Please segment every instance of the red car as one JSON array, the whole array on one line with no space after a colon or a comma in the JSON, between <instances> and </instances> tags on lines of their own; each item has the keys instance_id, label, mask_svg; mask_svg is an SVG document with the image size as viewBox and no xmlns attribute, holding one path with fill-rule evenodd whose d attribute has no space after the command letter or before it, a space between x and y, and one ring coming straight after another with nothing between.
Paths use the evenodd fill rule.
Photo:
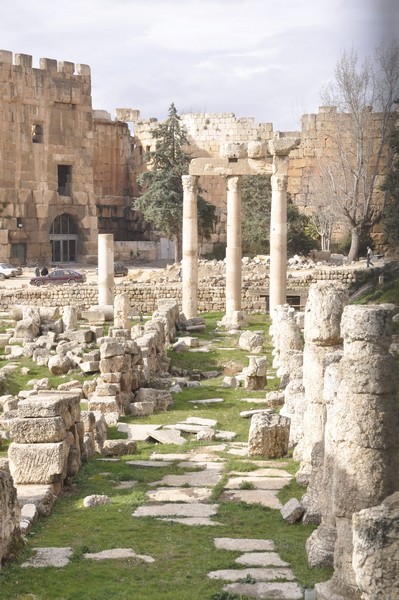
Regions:
<instances>
[{"instance_id":1,"label":"red car","mask_svg":"<svg viewBox=\"0 0 399 600\"><path fill-rule=\"evenodd\" d=\"M33 277L30 281L30 285L40 286L48 284L55 284L60 285L65 284L80 283L84 283L86 280L86 275L71 269L55 269L55 270L46 275Z\"/></svg>"}]
</instances>

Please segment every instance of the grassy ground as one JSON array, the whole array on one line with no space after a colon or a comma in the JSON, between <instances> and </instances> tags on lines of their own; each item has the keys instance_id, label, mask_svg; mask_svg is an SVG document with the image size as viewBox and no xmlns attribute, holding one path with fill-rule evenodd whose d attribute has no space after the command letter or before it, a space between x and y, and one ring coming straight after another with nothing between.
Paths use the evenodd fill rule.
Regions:
<instances>
[{"instance_id":1,"label":"grassy ground","mask_svg":"<svg viewBox=\"0 0 399 600\"><path fill-rule=\"evenodd\" d=\"M290 563L300 585L313 588L315 582L328 579L331 575L330 569L308 569L305 552L305 541L314 528L298 524L289 527L283 520L279 511L242 503L225 502L219 498L222 486L216 486L212 500L220 504L216 520L221 525L192 527L145 518L132 518L134 509L147 501L145 495L151 481L156 481L168 473L183 473L175 464L170 467L146 469L125 464L127 460L148 458L152 452L176 452L176 447L139 443L139 455L127 457L116 463L99 461L96 457L85 464L74 481L58 500L52 515L39 521L28 536L26 548L13 564L6 565L0 573L0 600L100 600L109 598L124 600L221 600L223 582L209 580L206 575L210 570L235 568L234 560L240 553L214 549L213 537L272 538L281 557ZM188 389L174 396L175 404L167 413L155 415L141 421L157 423L174 423L191 415L217 419L218 428L238 432L237 441L247 441L249 421L240 417L238 412L252 406L241 401L241 397L262 396L268 390L278 388L278 379L269 380L268 387L264 392L249 393L241 388L235 390L222 387L222 375L201 383L201 388ZM233 361L245 366L248 362L247 354L237 347L238 336L215 335L216 322L222 315L206 315L207 331L198 335L202 343L210 344L211 352L171 354L174 366L187 369L220 370ZM32 555L34 546L69 547L73 549L73 560L64 568L22 568L21 563ZM83 554L118 547L131 548L138 553L152 556L156 562L147 564L135 559L111 560L98 562L81 558ZM254 467L250 460L222 453L226 461L226 469L241 472L251 471ZM108 494L112 504L90 509L83 508L83 498L91 494ZM294 481L279 493L282 503L294 496L300 498L305 490ZM265 316L252 317L250 328L267 332L269 324ZM192 404L187 401L212 397L224 397L224 403L205 406ZM138 481L133 489L115 490L115 482L131 479ZM289 457L288 470L294 474L298 466ZM184 449L202 446L200 442L188 441ZM123 437L114 428L110 428L110 437ZM124 421L133 422L132 418L124 417ZM235 349L220 351L219 347ZM264 352L269 353L269 341Z\"/></svg>"}]
</instances>

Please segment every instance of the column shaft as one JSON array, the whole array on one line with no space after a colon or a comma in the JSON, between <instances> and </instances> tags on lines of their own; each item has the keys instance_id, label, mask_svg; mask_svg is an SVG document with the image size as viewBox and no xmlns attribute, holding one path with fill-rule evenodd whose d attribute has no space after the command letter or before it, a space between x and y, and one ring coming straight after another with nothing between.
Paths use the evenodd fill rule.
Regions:
<instances>
[{"instance_id":1,"label":"column shaft","mask_svg":"<svg viewBox=\"0 0 399 600\"><path fill-rule=\"evenodd\" d=\"M113 234L99 234L98 239L98 301L99 305L113 305L114 297L114 241Z\"/></svg>"},{"instance_id":2,"label":"column shaft","mask_svg":"<svg viewBox=\"0 0 399 600\"><path fill-rule=\"evenodd\" d=\"M231 316L233 312L241 310L242 265L241 230L241 177L227 177L227 237L226 260L226 317Z\"/></svg>"},{"instance_id":3,"label":"column shaft","mask_svg":"<svg viewBox=\"0 0 399 600\"><path fill-rule=\"evenodd\" d=\"M186 318L192 318L197 316L198 312L198 232L197 209L197 188L198 176L183 175L182 178L184 195L183 196L183 217L182 240L182 309Z\"/></svg>"},{"instance_id":4,"label":"column shaft","mask_svg":"<svg viewBox=\"0 0 399 600\"><path fill-rule=\"evenodd\" d=\"M283 157L275 156L273 160L273 169L274 173L271 178L272 192L270 232L270 272L269 295L269 311L272 315L274 307L286 303L287 277L287 177L284 172L287 168L287 157Z\"/></svg>"}]
</instances>

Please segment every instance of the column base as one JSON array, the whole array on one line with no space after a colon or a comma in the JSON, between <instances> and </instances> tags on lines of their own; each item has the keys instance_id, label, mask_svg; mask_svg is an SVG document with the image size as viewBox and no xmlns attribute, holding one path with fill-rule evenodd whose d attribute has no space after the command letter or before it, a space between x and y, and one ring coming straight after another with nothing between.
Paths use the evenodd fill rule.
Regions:
<instances>
[{"instance_id":1,"label":"column base","mask_svg":"<svg viewBox=\"0 0 399 600\"><path fill-rule=\"evenodd\" d=\"M242 329L246 327L248 323L247 317L245 313L241 311L233 311L225 315L224 316L221 321L218 322L218 326L222 327L228 330L238 330Z\"/></svg>"}]
</instances>

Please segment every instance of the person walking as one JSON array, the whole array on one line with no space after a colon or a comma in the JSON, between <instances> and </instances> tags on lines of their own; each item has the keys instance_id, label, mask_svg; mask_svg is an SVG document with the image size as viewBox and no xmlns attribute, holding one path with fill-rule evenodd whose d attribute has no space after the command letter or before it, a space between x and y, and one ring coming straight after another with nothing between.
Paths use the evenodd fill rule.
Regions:
<instances>
[{"instance_id":1,"label":"person walking","mask_svg":"<svg viewBox=\"0 0 399 600\"><path fill-rule=\"evenodd\" d=\"M366 263L367 268L369 268L371 264L371 266L374 266L372 262L371 261L372 255L372 251L370 247L368 245L367 250L367 260L366 258L367 264Z\"/></svg>"}]
</instances>

